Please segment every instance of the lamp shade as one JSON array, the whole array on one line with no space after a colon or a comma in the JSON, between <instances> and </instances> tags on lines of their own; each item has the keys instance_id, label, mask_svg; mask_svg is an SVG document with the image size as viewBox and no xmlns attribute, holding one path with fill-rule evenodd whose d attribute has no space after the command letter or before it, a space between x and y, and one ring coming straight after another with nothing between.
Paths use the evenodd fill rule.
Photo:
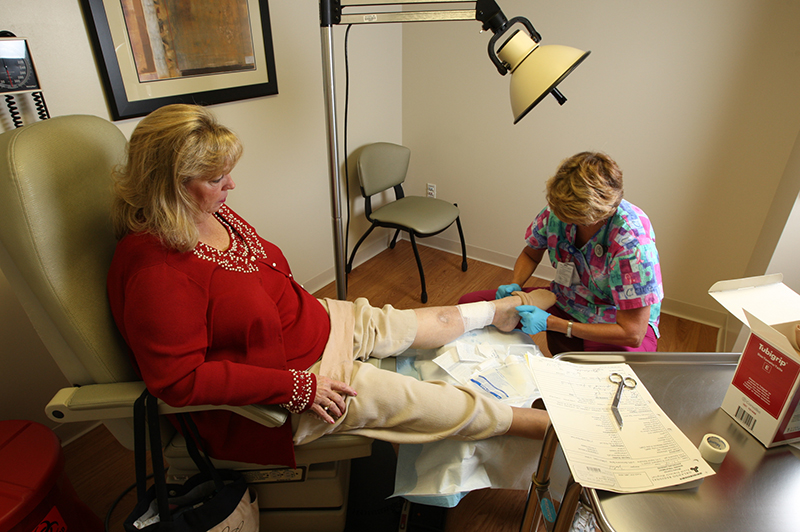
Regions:
<instances>
[{"instance_id":1,"label":"lamp shade","mask_svg":"<svg viewBox=\"0 0 800 532\"><path fill-rule=\"evenodd\" d=\"M508 66L511 72L510 95L514 124L518 122L584 60L590 53L571 47L559 45L539 45L523 32L516 32L497 52L498 57Z\"/></svg>"}]
</instances>

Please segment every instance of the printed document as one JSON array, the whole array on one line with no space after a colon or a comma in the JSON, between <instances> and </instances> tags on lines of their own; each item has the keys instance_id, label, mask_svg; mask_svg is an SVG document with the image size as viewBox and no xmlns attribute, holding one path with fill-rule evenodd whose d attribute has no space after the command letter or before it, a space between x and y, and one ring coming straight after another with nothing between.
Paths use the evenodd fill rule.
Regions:
<instances>
[{"instance_id":1,"label":"printed document","mask_svg":"<svg viewBox=\"0 0 800 532\"><path fill-rule=\"evenodd\" d=\"M676 489L694 487L702 478L715 474L714 470L703 460L698 450L659 407L628 364L613 364L582 365L541 357L527 357L530 366L573 476L578 483L585 487L621 493L630 493L663 489ZM623 390L619 406L624 426L619 428L610 408L618 386L609 381L609 376L613 371L637 381L637 387Z\"/></svg>"}]
</instances>

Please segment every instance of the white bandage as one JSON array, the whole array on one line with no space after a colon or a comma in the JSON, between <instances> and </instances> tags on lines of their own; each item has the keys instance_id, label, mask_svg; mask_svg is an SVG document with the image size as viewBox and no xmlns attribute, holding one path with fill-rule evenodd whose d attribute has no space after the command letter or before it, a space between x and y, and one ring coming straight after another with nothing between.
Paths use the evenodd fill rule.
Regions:
<instances>
[{"instance_id":1,"label":"white bandage","mask_svg":"<svg viewBox=\"0 0 800 532\"><path fill-rule=\"evenodd\" d=\"M464 332L482 328L491 324L495 314L495 303L488 301L477 302L464 304L455 307L459 310L464 326Z\"/></svg>"}]
</instances>

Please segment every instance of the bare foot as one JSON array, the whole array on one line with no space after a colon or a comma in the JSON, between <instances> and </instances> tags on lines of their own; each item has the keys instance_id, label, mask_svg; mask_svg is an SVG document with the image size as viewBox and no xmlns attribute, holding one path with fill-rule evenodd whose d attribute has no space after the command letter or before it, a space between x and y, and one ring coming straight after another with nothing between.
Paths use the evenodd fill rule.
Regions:
<instances>
[{"instance_id":1,"label":"bare foot","mask_svg":"<svg viewBox=\"0 0 800 532\"><path fill-rule=\"evenodd\" d=\"M516 327L519 322L519 315L515 307L522 305L522 300L519 296L513 295L511 296L494 301L495 305L495 315L492 324L500 330L504 332L512 331Z\"/></svg>"}]
</instances>

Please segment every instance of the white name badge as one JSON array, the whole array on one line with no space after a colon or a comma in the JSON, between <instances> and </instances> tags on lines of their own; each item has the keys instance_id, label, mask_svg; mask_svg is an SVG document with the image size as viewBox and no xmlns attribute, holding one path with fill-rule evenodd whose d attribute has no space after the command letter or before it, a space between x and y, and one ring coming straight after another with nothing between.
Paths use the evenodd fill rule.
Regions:
<instances>
[{"instance_id":1,"label":"white name badge","mask_svg":"<svg viewBox=\"0 0 800 532\"><path fill-rule=\"evenodd\" d=\"M568 287L574 284L574 279L577 278L577 273L575 269L575 265L572 263L567 263L559 262L556 269L555 282L560 285Z\"/></svg>"}]
</instances>

